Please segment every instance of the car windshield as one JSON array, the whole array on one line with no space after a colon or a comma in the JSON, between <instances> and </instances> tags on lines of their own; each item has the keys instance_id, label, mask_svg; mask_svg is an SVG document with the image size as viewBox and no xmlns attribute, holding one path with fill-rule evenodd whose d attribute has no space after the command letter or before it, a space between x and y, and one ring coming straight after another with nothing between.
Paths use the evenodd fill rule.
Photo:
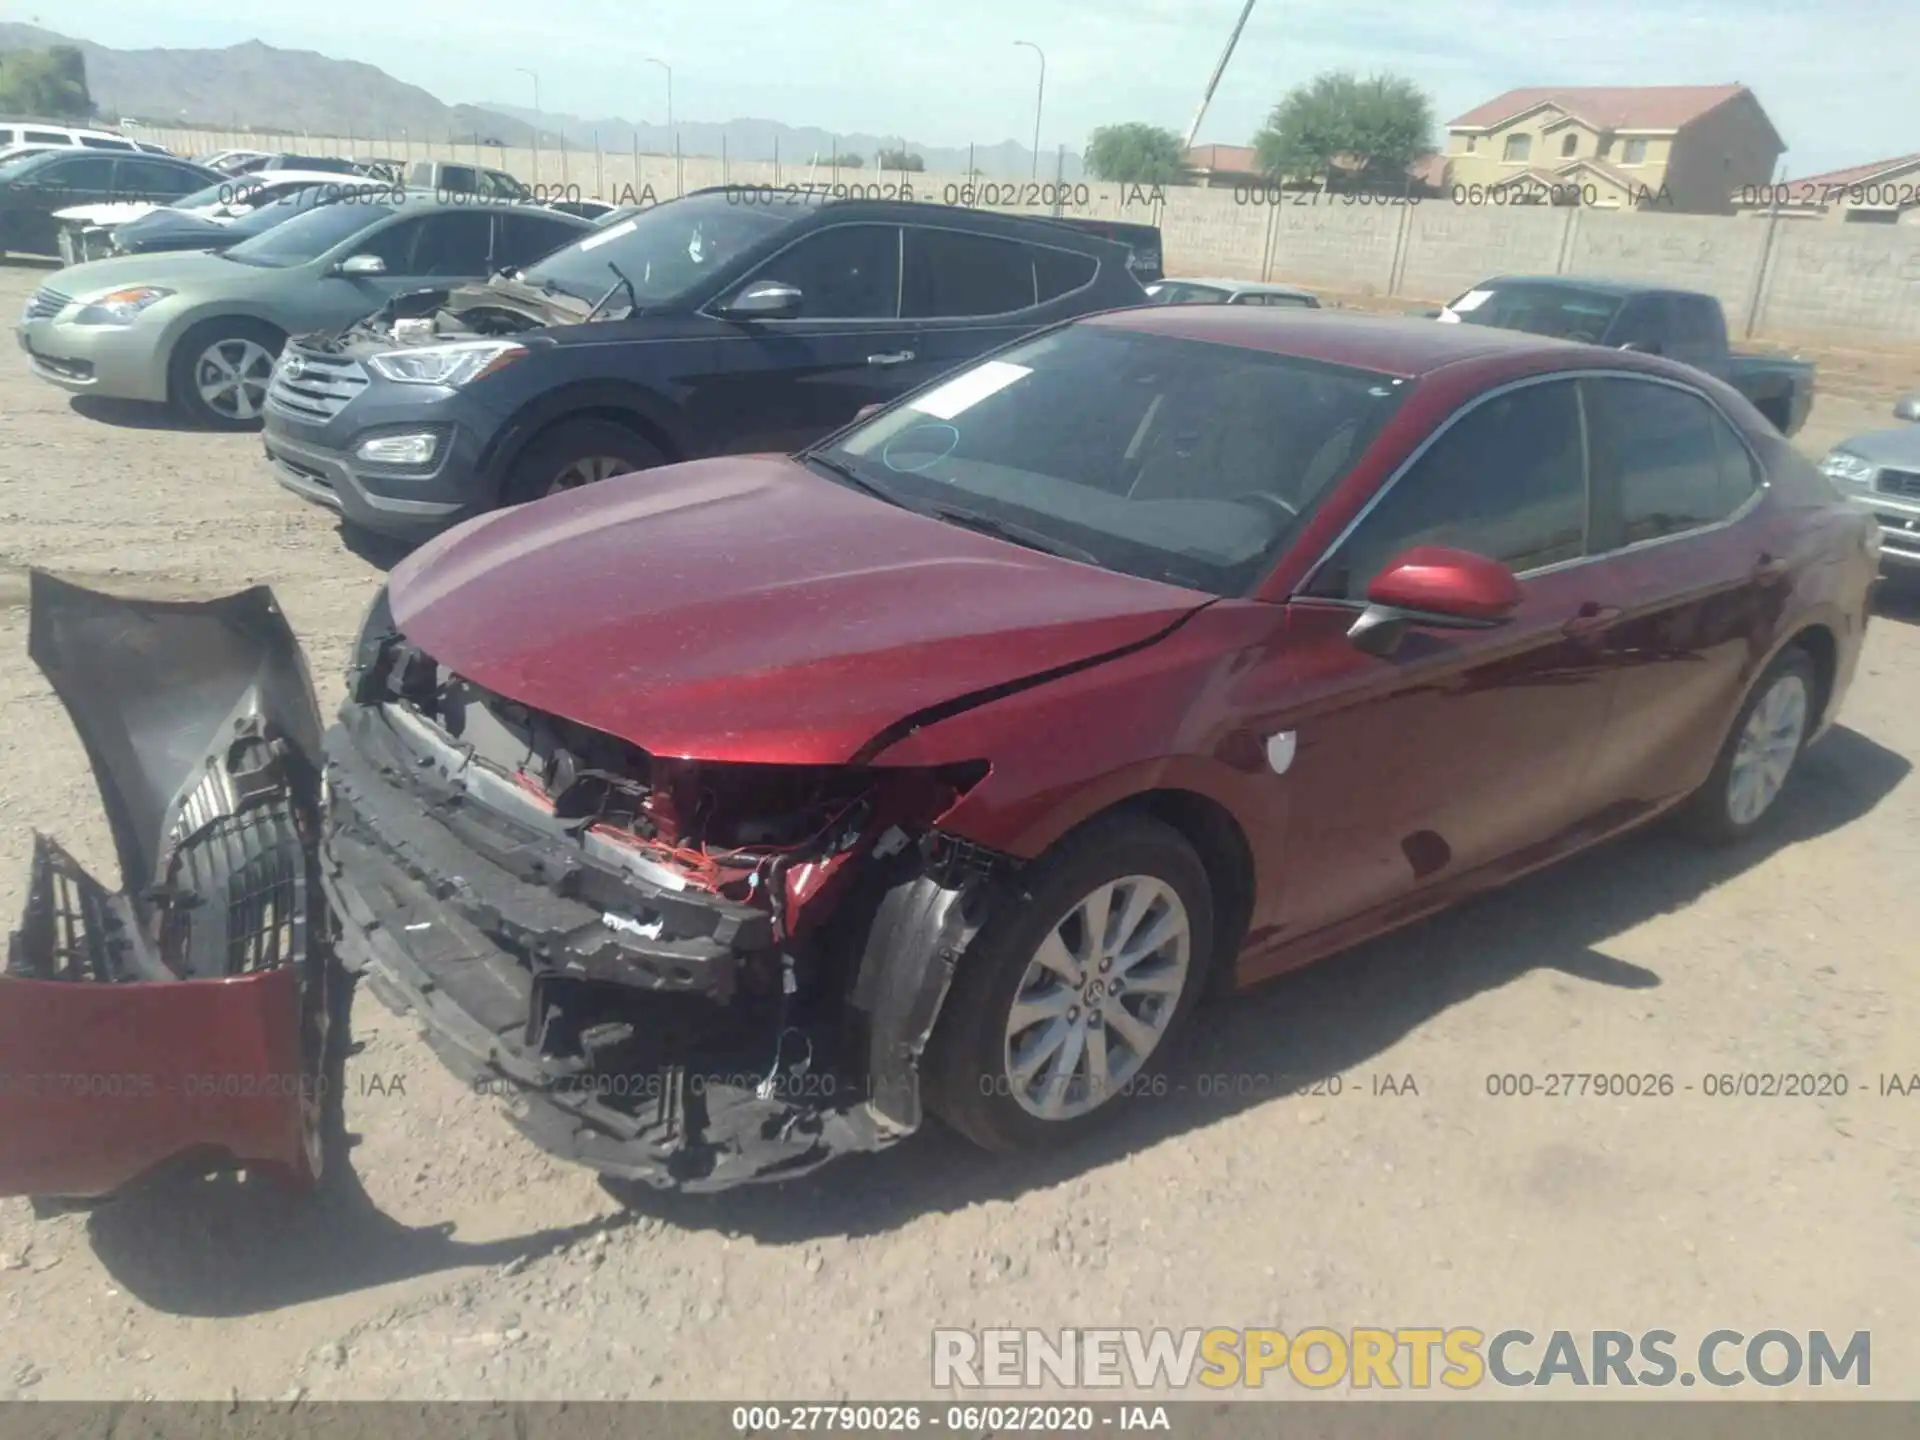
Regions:
<instances>
[{"instance_id":1,"label":"car windshield","mask_svg":"<svg viewBox=\"0 0 1920 1440\"><path fill-rule=\"evenodd\" d=\"M243 263L273 268L286 268L310 262L384 218L397 212L394 203L357 197L345 203L310 204L303 213L289 213L300 199L320 195L318 190L304 190L289 198L286 209L277 203L262 206L239 225L265 217L265 226L224 252L227 258Z\"/></svg>"},{"instance_id":2,"label":"car windshield","mask_svg":"<svg viewBox=\"0 0 1920 1440\"><path fill-rule=\"evenodd\" d=\"M807 204L744 204L738 195L702 194L652 207L595 229L580 240L526 268L520 278L535 286L546 284L582 300L597 300L617 282L613 266L632 283L638 302L646 304L671 300L704 281L753 245L811 212ZM748 201L758 198L756 192L743 192Z\"/></svg>"},{"instance_id":3,"label":"car windshield","mask_svg":"<svg viewBox=\"0 0 1920 1440\"><path fill-rule=\"evenodd\" d=\"M1054 330L966 369L812 452L844 480L908 506L1082 561L1219 595L1245 595L1259 582L1325 494L1352 468L1412 386L1401 378L1284 355L1090 324Z\"/></svg>"},{"instance_id":4,"label":"car windshield","mask_svg":"<svg viewBox=\"0 0 1920 1440\"><path fill-rule=\"evenodd\" d=\"M1564 339L1595 341L1601 337L1624 301L1620 295L1563 284L1514 281L1488 283L1457 298L1441 313L1443 319Z\"/></svg>"},{"instance_id":5,"label":"car windshield","mask_svg":"<svg viewBox=\"0 0 1920 1440\"><path fill-rule=\"evenodd\" d=\"M24 154L11 158L0 164L0 181L15 179L36 169L41 165L63 151L43 149L37 149Z\"/></svg>"}]
</instances>

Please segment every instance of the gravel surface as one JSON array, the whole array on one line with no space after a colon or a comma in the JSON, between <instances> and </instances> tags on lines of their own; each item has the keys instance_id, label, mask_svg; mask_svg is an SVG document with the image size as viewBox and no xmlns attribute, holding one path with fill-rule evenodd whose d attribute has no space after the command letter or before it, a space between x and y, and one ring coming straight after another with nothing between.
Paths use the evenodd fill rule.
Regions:
<instances>
[{"instance_id":1,"label":"gravel surface","mask_svg":"<svg viewBox=\"0 0 1920 1440\"><path fill-rule=\"evenodd\" d=\"M784 1187L696 1199L619 1192L541 1155L442 1070L412 1029L360 994L348 1102L354 1176L337 1194L306 1204L237 1180L162 1180L92 1212L36 1221L23 1201L0 1201L0 1394L51 1398L897 1398L929 1394L932 1326L1476 1325L1486 1329L1671 1329L1686 1345L1713 1329L1873 1330L1875 1395L1920 1398L1920 1344L1907 1320L1920 1280L1920 1100L1879 1095L1879 1076L1920 1072L1911 890L1920 862L1920 599L1896 594L1875 624L1843 727L1813 753L1769 840L1736 856L1703 854L1663 835L1627 840L1464 910L1206 1011L1179 1095L1151 1102L1088 1148L1023 1161L987 1158L941 1130ZM54 831L102 875L113 854L80 746L25 651L28 567L130 592L207 597L270 581L297 628L331 709L350 636L389 556L354 554L330 518L266 481L255 436L187 433L149 411L77 403L30 377L16 353L0 369L0 808L0 914L18 913L34 825ZM1488 1071L1670 1072L1695 1090L1663 1099L1489 1099ZM1708 1100L1698 1086L1708 1072L1842 1071L1853 1087L1842 1100ZM1883 396L1822 396L1805 446L1886 422ZM11 314L42 274L0 266L0 309ZM1283 1093L1282 1076L1340 1080L1340 1095Z\"/></svg>"}]
</instances>

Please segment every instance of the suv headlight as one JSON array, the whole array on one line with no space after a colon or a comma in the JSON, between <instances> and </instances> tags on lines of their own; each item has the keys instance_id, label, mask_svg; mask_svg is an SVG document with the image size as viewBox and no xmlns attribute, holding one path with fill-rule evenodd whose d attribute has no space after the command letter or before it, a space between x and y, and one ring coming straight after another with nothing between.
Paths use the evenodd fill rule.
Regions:
<instances>
[{"instance_id":1,"label":"suv headlight","mask_svg":"<svg viewBox=\"0 0 1920 1440\"><path fill-rule=\"evenodd\" d=\"M140 286L123 288L95 295L83 301L72 322L77 324L127 325L148 307L176 293L168 288Z\"/></svg>"},{"instance_id":2,"label":"suv headlight","mask_svg":"<svg viewBox=\"0 0 1920 1440\"><path fill-rule=\"evenodd\" d=\"M383 378L396 382L459 388L500 369L526 355L528 348L515 342L496 340L470 340L381 353L368 358L367 365Z\"/></svg>"},{"instance_id":3,"label":"suv headlight","mask_svg":"<svg viewBox=\"0 0 1920 1440\"><path fill-rule=\"evenodd\" d=\"M1871 484L1878 468L1866 459L1843 450L1835 449L1822 461L1820 467L1822 474L1831 480L1842 483L1863 486Z\"/></svg>"}]
</instances>

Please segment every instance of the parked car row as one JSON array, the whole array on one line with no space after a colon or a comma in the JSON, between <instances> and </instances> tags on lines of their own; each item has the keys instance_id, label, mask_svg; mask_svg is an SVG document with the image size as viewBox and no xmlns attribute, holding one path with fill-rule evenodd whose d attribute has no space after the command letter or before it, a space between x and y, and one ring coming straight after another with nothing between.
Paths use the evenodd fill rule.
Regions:
<instances>
[{"instance_id":1,"label":"parked car row","mask_svg":"<svg viewBox=\"0 0 1920 1440\"><path fill-rule=\"evenodd\" d=\"M84 1091L0 1091L0 1193L98 1194L207 1144L310 1183L333 1161L331 1016L348 973L418 1020L446 1063L549 1151L608 1174L691 1191L786 1179L848 1154L887 1148L934 1116L994 1151L1057 1147L1152 1095L1204 991L1239 989L1381 934L1665 816L1712 842L1740 842L1768 824L1807 746L1833 726L1857 668L1882 534L1731 383L1674 359L1489 326L1249 304L1152 304L1129 269L1138 249L1043 219L867 201L743 208L709 192L597 227L529 207L406 203L359 233L337 202L220 254L76 267L88 283L24 326L38 369L86 330L146 336L111 363L155 391L159 342L185 325L177 384L261 373L278 341L261 321L250 352L206 347L208 275L318 266L244 295L289 323L301 295L378 281L427 239L525 218L581 228L561 249L286 343L266 392L264 446L280 480L362 524L435 537L394 569L354 642L344 705L325 736L297 644L267 589L208 603L136 602L34 576L30 643L98 766L125 872L116 896L43 840L0 1000L0 1049L22 1073L301 1075L316 1084L238 1084L233 1105L157 1078L134 1112ZM54 897L76 895L118 923L60 926Z\"/></svg>"}]
</instances>

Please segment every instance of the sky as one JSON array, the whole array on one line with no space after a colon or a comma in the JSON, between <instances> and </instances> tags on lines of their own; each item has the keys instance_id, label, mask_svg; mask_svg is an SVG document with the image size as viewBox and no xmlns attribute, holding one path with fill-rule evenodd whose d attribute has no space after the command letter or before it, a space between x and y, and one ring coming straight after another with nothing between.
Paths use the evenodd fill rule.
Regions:
<instances>
[{"instance_id":1,"label":"sky","mask_svg":"<svg viewBox=\"0 0 1920 1440\"><path fill-rule=\"evenodd\" d=\"M174 0L137 10L121 0L32 0L0 4L0 15L120 48L221 46L252 40L372 63L450 103L532 102L525 65L539 72L543 108L587 118L664 119L664 75L642 55L671 64L678 120L761 118L843 132L897 133L924 145L1032 141L1039 60L1014 41L1037 43L1047 55L1040 146L1080 149L1094 126L1138 119L1184 133L1241 6L1240 0L707 0L700 4L637 4L627 0L330 0L319 6L234 6L230 0ZM1286 90L1327 69L1404 74L1430 93L1440 123L1513 86L1545 84L1748 84L1787 141L1789 176L1920 151L1920 85L1915 78L1911 0L1348 0L1259 0L1200 130L1199 143L1245 144Z\"/></svg>"}]
</instances>

